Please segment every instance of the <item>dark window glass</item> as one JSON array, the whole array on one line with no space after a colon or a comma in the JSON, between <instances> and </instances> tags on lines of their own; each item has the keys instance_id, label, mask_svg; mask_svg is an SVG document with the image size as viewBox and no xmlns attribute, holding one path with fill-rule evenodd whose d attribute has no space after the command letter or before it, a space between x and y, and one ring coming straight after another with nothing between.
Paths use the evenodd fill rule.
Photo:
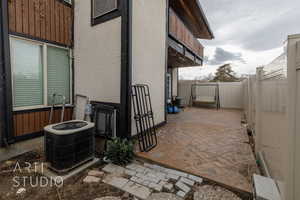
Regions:
<instances>
[{"instance_id":1,"label":"dark window glass","mask_svg":"<svg viewBox=\"0 0 300 200\"><path fill-rule=\"evenodd\" d=\"M117 10L118 6L117 4L117 0L93 0L93 17L94 19L98 17L102 16L115 10Z\"/></svg>"}]
</instances>

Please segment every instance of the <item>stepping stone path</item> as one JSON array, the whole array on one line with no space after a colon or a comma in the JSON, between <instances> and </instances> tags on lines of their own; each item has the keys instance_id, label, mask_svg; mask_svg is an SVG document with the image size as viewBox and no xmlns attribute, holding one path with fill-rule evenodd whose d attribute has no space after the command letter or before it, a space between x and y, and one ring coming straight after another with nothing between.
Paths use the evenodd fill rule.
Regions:
<instances>
[{"instance_id":1,"label":"stepping stone path","mask_svg":"<svg viewBox=\"0 0 300 200\"><path fill-rule=\"evenodd\" d=\"M173 200L185 198L187 194L191 191L191 187L196 183L202 183L202 178L195 176L179 171L162 167L158 165L145 163L141 164L132 163L125 167L121 167L116 165L110 164L106 165L102 170L109 174L104 178L103 182L124 191L129 193L141 199L145 199L152 198L153 195L152 192L161 192L164 190L175 193L177 194L165 193L157 193L163 195L171 195L170 200ZM169 198L161 198L167 200ZM175 196L177 198L172 198Z\"/></svg>"}]
</instances>

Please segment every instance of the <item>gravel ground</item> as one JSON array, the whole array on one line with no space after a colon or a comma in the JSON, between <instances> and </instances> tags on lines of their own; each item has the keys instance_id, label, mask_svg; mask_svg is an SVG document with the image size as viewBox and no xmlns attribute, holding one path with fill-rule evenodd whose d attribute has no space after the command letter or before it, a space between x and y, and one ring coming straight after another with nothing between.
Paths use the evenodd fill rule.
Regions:
<instances>
[{"instance_id":1,"label":"gravel ground","mask_svg":"<svg viewBox=\"0 0 300 200\"><path fill-rule=\"evenodd\" d=\"M203 185L205 186L198 187L195 192L194 195L194 200L240 200L242 199L235 194L234 193L219 186L207 185Z\"/></svg>"}]
</instances>

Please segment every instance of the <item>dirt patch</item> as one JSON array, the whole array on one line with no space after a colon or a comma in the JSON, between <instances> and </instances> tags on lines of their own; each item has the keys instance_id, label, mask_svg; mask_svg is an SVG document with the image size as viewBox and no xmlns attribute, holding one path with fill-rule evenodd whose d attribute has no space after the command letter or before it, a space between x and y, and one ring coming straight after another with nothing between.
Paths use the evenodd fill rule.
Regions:
<instances>
[{"instance_id":1,"label":"dirt patch","mask_svg":"<svg viewBox=\"0 0 300 200\"><path fill-rule=\"evenodd\" d=\"M24 167L28 166L28 163L34 164L36 162L41 162L44 160L43 155L41 151L35 151L24 154L20 156L4 162L0 163L0 200L16 200L14 199L35 200L45 199L52 200L63 200L67 199L82 200L90 200L101 197L109 196L113 196L122 197L122 200L129 200L134 198L127 194L122 191L101 182L97 183L83 183L83 179L87 176L87 170L65 181L62 187L58 188L53 184L52 187L49 183L47 186L43 187L40 186L42 176L38 174L33 171L29 173L28 171L24 170ZM94 169L99 169L103 167L102 163L92 167ZM17 194L17 191L21 188L25 188L26 191L20 194ZM16 163L18 163L22 171L16 169ZM25 179L22 177L26 177Z\"/></svg>"}]
</instances>

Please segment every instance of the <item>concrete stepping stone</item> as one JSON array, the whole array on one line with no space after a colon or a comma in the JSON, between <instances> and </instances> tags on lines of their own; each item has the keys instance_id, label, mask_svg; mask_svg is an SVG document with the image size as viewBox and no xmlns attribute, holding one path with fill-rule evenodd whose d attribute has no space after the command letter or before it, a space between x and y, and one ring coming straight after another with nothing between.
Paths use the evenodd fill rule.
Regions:
<instances>
[{"instance_id":1,"label":"concrete stepping stone","mask_svg":"<svg viewBox=\"0 0 300 200\"><path fill-rule=\"evenodd\" d=\"M138 184L130 181L121 189L141 199L146 199L150 196L151 192L152 191L148 188L139 184Z\"/></svg>"},{"instance_id":2,"label":"concrete stepping stone","mask_svg":"<svg viewBox=\"0 0 300 200\"><path fill-rule=\"evenodd\" d=\"M164 186L162 187L168 191L172 191L174 187L175 186L171 183L167 183L163 185Z\"/></svg>"},{"instance_id":3,"label":"concrete stepping stone","mask_svg":"<svg viewBox=\"0 0 300 200\"><path fill-rule=\"evenodd\" d=\"M167 178L169 178L169 179L177 181L178 180L180 176L172 174L167 174Z\"/></svg>"},{"instance_id":4,"label":"concrete stepping stone","mask_svg":"<svg viewBox=\"0 0 300 200\"><path fill-rule=\"evenodd\" d=\"M186 198L185 197L187 193L182 191L179 191L175 194L178 196L182 198Z\"/></svg>"},{"instance_id":5,"label":"concrete stepping stone","mask_svg":"<svg viewBox=\"0 0 300 200\"><path fill-rule=\"evenodd\" d=\"M165 169L164 171L166 172L164 173L171 174L183 177L188 177L188 174L183 172L171 169Z\"/></svg>"},{"instance_id":6,"label":"concrete stepping stone","mask_svg":"<svg viewBox=\"0 0 300 200\"><path fill-rule=\"evenodd\" d=\"M158 183L160 184L152 183L150 183L148 187L149 187L159 192L161 192L163 188L163 184Z\"/></svg>"},{"instance_id":7,"label":"concrete stepping stone","mask_svg":"<svg viewBox=\"0 0 300 200\"><path fill-rule=\"evenodd\" d=\"M105 183L117 188L122 189L129 181L128 179L120 177L108 176L102 181Z\"/></svg>"},{"instance_id":8,"label":"concrete stepping stone","mask_svg":"<svg viewBox=\"0 0 300 200\"><path fill-rule=\"evenodd\" d=\"M88 176L84 178L83 181L85 183L98 183L101 179L97 177L92 176Z\"/></svg>"},{"instance_id":9,"label":"concrete stepping stone","mask_svg":"<svg viewBox=\"0 0 300 200\"><path fill-rule=\"evenodd\" d=\"M108 197L104 197L93 199L96 200L121 200L121 198L120 197L106 196Z\"/></svg>"},{"instance_id":10,"label":"concrete stepping stone","mask_svg":"<svg viewBox=\"0 0 300 200\"><path fill-rule=\"evenodd\" d=\"M133 176L137 174L137 172L129 169L125 169L125 171L124 171L126 175Z\"/></svg>"},{"instance_id":11,"label":"concrete stepping stone","mask_svg":"<svg viewBox=\"0 0 300 200\"><path fill-rule=\"evenodd\" d=\"M150 195L147 199L148 200L181 200L183 199L179 197L174 194L170 193L154 193Z\"/></svg>"},{"instance_id":12,"label":"concrete stepping stone","mask_svg":"<svg viewBox=\"0 0 300 200\"><path fill-rule=\"evenodd\" d=\"M191 190L191 188L182 182L180 181L178 181L175 185L175 187L184 192L187 193Z\"/></svg>"},{"instance_id":13,"label":"concrete stepping stone","mask_svg":"<svg viewBox=\"0 0 300 200\"><path fill-rule=\"evenodd\" d=\"M203 179L197 176L192 175L188 175L188 178L200 184L203 182Z\"/></svg>"},{"instance_id":14,"label":"concrete stepping stone","mask_svg":"<svg viewBox=\"0 0 300 200\"><path fill-rule=\"evenodd\" d=\"M105 174L104 173L103 171L95 170L90 170L88 173L89 176L101 177Z\"/></svg>"},{"instance_id":15,"label":"concrete stepping stone","mask_svg":"<svg viewBox=\"0 0 300 200\"><path fill-rule=\"evenodd\" d=\"M195 183L195 181L182 177L178 180L190 186L193 186Z\"/></svg>"},{"instance_id":16,"label":"concrete stepping stone","mask_svg":"<svg viewBox=\"0 0 300 200\"><path fill-rule=\"evenodd\" d=\"M105 172L115 174L124 174L125 170L126 169L117 165L111 164L107 164L102 170Z\"/></svg>"}]
</instances>

